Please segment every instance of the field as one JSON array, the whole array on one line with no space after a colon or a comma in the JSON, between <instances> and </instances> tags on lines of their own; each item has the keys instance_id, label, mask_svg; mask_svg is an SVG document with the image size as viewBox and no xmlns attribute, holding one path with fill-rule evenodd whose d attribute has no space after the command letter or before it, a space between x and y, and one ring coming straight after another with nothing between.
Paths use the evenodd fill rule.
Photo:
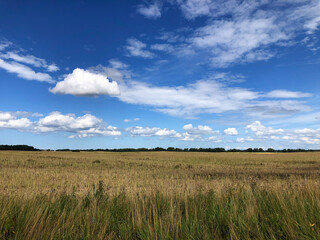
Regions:
<instances>
[{"instance_id":1,"label":"field","mask_svg":"<svg viewBox=\"0 0 320 240\"><path fill-rule=\"evenodd\" d=\"M0 151L0 239L320 239L320 152L296 153L213 153L171 152L144 152L122 153L98 152L38 152Z\"/></svg>"}]
</instances>

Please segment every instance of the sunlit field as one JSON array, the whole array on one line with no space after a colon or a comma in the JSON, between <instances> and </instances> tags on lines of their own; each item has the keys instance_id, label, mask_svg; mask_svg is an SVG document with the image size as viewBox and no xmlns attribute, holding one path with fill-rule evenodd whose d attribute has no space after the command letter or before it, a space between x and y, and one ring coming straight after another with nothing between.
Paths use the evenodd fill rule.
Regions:
<instances>
[{"instance_id":1,"label":"sunlit field","mask_svg":"<svg viewBox=\"0 0 320 240\"><path fill-rule=\"evenodd\" d=\"M296 153L205 153L179 152L137 152L127 153L93 152L46 152L0 151L0 239L320 239L320 152Z\"/></svg>"}]
</instances>

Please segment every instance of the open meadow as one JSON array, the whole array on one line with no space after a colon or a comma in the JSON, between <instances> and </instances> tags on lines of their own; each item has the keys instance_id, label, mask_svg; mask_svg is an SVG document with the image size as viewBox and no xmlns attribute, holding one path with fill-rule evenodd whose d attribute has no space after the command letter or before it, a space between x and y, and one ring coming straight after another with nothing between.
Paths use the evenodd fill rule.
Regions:
<instances>
[{"instance_id":1,"label":"open meadow","mask_svg":"<svg viewBox=\"0 0 320 240\"><path fill-rule=\"evenodd\" d=\"M124 153L102 152L57 152L43 151L35 152L13 151L0 151L0 239L320 239L320 152L292 153L216 153L172 152L136 152Z\"/></svg>"}]
</instances>

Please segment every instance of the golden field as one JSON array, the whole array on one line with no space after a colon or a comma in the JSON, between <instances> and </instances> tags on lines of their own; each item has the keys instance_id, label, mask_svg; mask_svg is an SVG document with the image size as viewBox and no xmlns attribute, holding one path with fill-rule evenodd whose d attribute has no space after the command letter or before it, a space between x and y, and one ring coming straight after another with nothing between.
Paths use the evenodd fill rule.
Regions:
<instances>
[{"instance_id":1,"label":"golden field","mask_svg":"<svg viewBox=\"0 0 320 240\"><path fill-rule=\"evenodd\" d=\"M76 195L83 195L92 189L92 185L102 180L107 187L109 192L117 194L123 192L130 194L145 193L149 194L158 191L168 194L191 195L201 192L206 192L213 189L218 192L230 186L234 187L238 186L282 189L289 188L304 189L310 187L320 187L320 153L316 152L308 153L218 153L144 152L122 153L88 152L20 152L2 151L0 155L0 195L15 195L30 197L39 193L52 195L75 192Z\"/></svg>"},{"instance_id":2,"label":"golden field","mask_svg":"<svg viewBox=\"0 0 320 240\"><path fill-rule=\"evenodd\" d=\"M13 151L0 151L0 235L0 239L280 239L319 239L320 209L320 152L292 153L204 153L182 152L137 152L123 153L101 152L59 152L47 151L35 152ZM124 211L124 215L117 216Z\"/></svg>"}]
</instances>

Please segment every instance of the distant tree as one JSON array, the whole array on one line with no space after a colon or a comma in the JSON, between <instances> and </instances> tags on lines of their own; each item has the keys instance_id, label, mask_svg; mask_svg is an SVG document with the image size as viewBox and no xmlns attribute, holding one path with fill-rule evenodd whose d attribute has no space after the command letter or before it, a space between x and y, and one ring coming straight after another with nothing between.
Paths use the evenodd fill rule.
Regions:
<instances>
[{"instance_id":1,"label":"distant tree","mask_svg":"<svg viewBox=\"0 0 320 240\"><path fill-rule=\"evenodd\" d=\"M152 150L154 151L165 151L167 150L161 147L157 147Z\"/></svg>"},{"instance_id":2,"label":"distant tree","mask_svg":"<svg viewBox=\"0 0 320 240\"><path fill-rule=\"evenodd\" d=\"M8 150L23 151L38 151L40 150L33 147L34 146L22 145L0 145L0 150Z\"/></svg>"}]
</instances>

